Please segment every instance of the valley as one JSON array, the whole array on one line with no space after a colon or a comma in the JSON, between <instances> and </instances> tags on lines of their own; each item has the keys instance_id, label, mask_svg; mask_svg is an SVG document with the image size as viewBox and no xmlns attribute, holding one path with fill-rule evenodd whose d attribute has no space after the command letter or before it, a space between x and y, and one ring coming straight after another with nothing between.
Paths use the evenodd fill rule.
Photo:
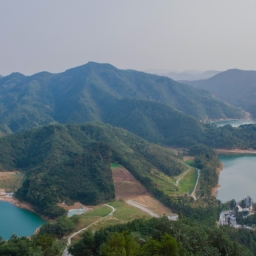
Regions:
<instances>
[{"instance_id":1,"label":"valley","mask_svg":"<svg viewBox=\"0 0 256 256\"><path fill-rule=\"evenodd\" d=\"M255 47L256 1L167 1L75 1L1 1L0 10L1 27L0 60L0 256L256 256L256 76Z\"/></svg>"},{"instance_id":2,"label":"valley","mask_svg":"<svg viewBox=\"0 0 256 256\"><path fill-rule=\"evenodd\" d=\"M90 63L58 74L40 73L28 78L16 73L0 79L0 91L5 99L21 98L19 108L9 105L10 100L3 101L0 116L1 129L0 148L0 188L14 193L14 198L7 199L36 212L48 220L32 239L32 243L38 243L36 239L46 236L54 237L51 244L60 252L68 253L66 246L72 251L83 241L84 236L96 237L102 233L101 243L105 243L107 238L104 230L114 230L138 221L145 224L154 217L162 221L176 221L181 231L184 217L191 228L194 222L215 231L216 216L225 208L229 209L231 204L223 199L221 203L213 196L213 190L218 187L220 162L214 147L219 152L253 152L256 147L256 130L253 122L244 124L243 118L247 115L243 110L216 99L209 93L174 81L170 79L131 70L120 70L108 64ZM231 126L209 123L210 119L238 119L241 126L236 126L236 120ZM217 198L221 193L222 185L217 193ZM143 229L138 235L143 237ZM234 235L231 231L228 240ZM13 90L8 90L10 83Z\"/></svg>"}]
</instances>

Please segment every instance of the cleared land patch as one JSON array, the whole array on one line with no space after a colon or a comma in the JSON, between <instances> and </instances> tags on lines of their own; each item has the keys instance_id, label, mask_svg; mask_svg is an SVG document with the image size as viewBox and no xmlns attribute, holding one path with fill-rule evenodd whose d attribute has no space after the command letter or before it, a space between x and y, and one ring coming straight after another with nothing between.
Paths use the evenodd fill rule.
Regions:
<instances>
[{"instance_id":1,"label":"cleared land patch","mask_svg":"<svg viewBox=\"0 0 256 256\"><path fill-rule=\"evenodd\" d=\"M170 215L172 214L171 210L165 206L157 200L153 198L141 184L138 180L136 180L132 174L126 169L122 166L117 164L113 164L111 165L113 176L114 184L116 192L116 198L118 199L127 200L131 199L136 202L146 207L150 210L161 216L165 214ZM166 175L160 173L159 171L155 170L154 173L155 177L160 183L165 185L167 188L174 186L168 182ZM169 176L168 178L172 183L172 180ZM127 212L122 213L128 216L127 214ZM119 210L114 213L118 214Z\"/></svg>"},{"instance_id":2,"label":"cleared land patch","mask_svg":"<svg viewBox=\"0 0 256 256\"><path fill-rule=\"evenodd\" d=\"M119 224L134 220L134 219L143 217L147 218L151 217L149 215L142 211L138 209L127 204L126 202L122 201L113 201L115 202L107 203L112 206L116 209L112 216L111 215L101 220L101 218L106 216L111 212L110 208L104 205L101 205L95 208L91 211L78 216L79 219L78 224L75 230L76 231L82 229L82 228L87 226L96 221L99 220L96 224L92 225L88 230L97 230L101 228L107 227L111 225ZM82 234L81 232L79 235L75 236L72 240L72 242L78 239L79 239Z\"/></svg>"},{"instance_id":3,"label":"cleared land patch","mask_svg":"<svg viewBox=\"0 0 256 256\"><path fill-rule=\"evenodd\" d=\"M77 231L89 225L95 221L99 219L108 215L111 211L112 210L108 207L104 205L100 205L96 207L93 210L80 215L78 217L79 220L77 225L75 231Z\"/></svg>"},{"instance_id":4,"label":"cleared land patch","mask_svg":"<svg viewBox=\"0 0 256 256\"><path fill-rule=\"evenodd\" d=\"M160 216L167 215L167 216L172 215L174 215L170 209L162 204L162 203L155 199L149 195L146 195L142 196L138 196L132 200L138 203L147 208L155 213Z\"/></svg>"},{"instance_id":5,"label":"cleared land patch","mask_svg":"<svg viewBox=\"0 0 256 256\"><path fill-rule=\"evenodd\" d=\"M117 164L112 164L111 166L115 190L116 194L116 198L117 200L121 199L124 200L131 199L135 197L148 194L147 190L143 187L139 181L135 179L133 175L126 169L122 166Z\"/></svg>"},{"instance_id":6,"label":"cleared land patch","mask_svg":"<svg viewBox=\"0 0 256 256\"><path fill-rule=\"evenodd\" d=\"M21 184L22 178L23 180L24 175L22 174L18 171L14 172L0 172L0 188L5 190L7 192L14 192L18 189Z\"/></svg>"}]
</instances>

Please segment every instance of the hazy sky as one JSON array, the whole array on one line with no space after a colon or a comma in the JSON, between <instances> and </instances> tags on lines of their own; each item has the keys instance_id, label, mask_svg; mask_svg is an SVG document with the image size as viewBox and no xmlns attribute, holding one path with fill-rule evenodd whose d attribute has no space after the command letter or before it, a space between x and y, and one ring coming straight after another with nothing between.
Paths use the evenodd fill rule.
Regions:
<instances>
[{"instance_id":1,"label":"hazy sky","mask_svg":"<svg viewBox=\"0 0 256 256\"><path fill-rule=\"evenodd\" d=\"M72 67L81 65L90 61L110 63L119 68L144 70L153 69L163 69L183 71L188 69L199 70L225 70L230 68L251 69L256 70L256 0L109 0L11 0L0 0L0 74L6 75L17 71L28 75L44 70L52 72L60 72Z\"/></svg>"}]
</instances>

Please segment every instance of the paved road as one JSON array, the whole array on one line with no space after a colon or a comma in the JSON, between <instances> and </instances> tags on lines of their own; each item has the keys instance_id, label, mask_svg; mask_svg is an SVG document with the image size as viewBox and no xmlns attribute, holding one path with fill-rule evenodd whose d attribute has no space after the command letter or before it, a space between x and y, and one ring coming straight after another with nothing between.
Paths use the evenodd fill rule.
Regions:
<instances>
[{"instance_id":1,"label":"paved road","mask_svg":"<svg viewBox=\"0 0 256 256\"><path fill-rule=\"evenodd\" d=\"M68 252L67 247L70 246L71 242L71 239L75 236L83 231L84 231L90 227L91 226L95 224L109 216L110 216L115 212L115 208L110 205L106 204L103 205L110 207L112 209L111 214L110 212L107 216L100 218L94 222L80 230L70 235L67 240L67 246L64 251L62 255L63 256L71 256Z\"/></svg>"},{"instance_id":2,"label":"paved road","mask_svg":"<svg viewBox=\"0 0 256 256\"><path fill-rule=\"evenodd\" d=\"M196 198L195 194L198 183L200 175L200 171L201 170L197 169L198 173L197 178L197 180L193 190L191 194L191 198L192 196L196 202L197 198Z\"/></svg>"},{"instance_id":3,"label":"paved road","mask_svg":"<svg viewBox=\"0 0 256 256\"><path fill-rule=\"evenodd\" d=\"M158 215L152 211L136 202L132 200L127 200L126 202L131 205L140 209L143 211L147 212L147 213L153 217L155 217L159 218L159 215Z\"/></svg>"}]
</instances>

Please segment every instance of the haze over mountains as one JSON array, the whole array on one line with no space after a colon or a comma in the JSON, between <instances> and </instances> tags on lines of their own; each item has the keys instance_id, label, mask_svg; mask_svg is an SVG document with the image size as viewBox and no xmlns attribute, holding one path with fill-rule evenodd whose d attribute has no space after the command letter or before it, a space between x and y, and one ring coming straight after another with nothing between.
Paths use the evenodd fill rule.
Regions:
<instances>
[{"instance_id":1,"label":"haze over mountains","mask_svg":"<svg viewBox=\"0 0 256 256\"><path fill-rule=\"evenodd\" d=\"M78 67L70 69L62 73L54 74L43 72L30 76L25 76L19 73L12 73L11 75L3 77L0 81L0 118L1 130L7 133L30 129L36 127L45 125L56 121L63 124L80 123L99 120L113 124L118 126L130 120L145 120L155 125L155 120L152 121L154 109L158 107L158 113L168 118L168 113L175 113L175 111L180 111L186 114L202 120L225 118L241 118L245 115L241 109L231 106L213 97L209 92L176 82L168 78L131 70L120 70L109 64L100 64L89 62L88 64ZM125 115L119 110L123 109Z\"/></svg>"},{"instance_id":2,"label":"haze over mountains","mask_svg":"<svg viewBox=\"0 0 256 256\"><path fill-rule=\"evenodd\" d=\"M256 71L247 71L235 69L231 69L220 73L213 77L206 80L194 81L182 81L185 83L191 85L196 88L201 88L213 93L217 98L227 102L235 106L240 107L249 112L255 119L256 117Z\"/></svg>"}]
</instances>

